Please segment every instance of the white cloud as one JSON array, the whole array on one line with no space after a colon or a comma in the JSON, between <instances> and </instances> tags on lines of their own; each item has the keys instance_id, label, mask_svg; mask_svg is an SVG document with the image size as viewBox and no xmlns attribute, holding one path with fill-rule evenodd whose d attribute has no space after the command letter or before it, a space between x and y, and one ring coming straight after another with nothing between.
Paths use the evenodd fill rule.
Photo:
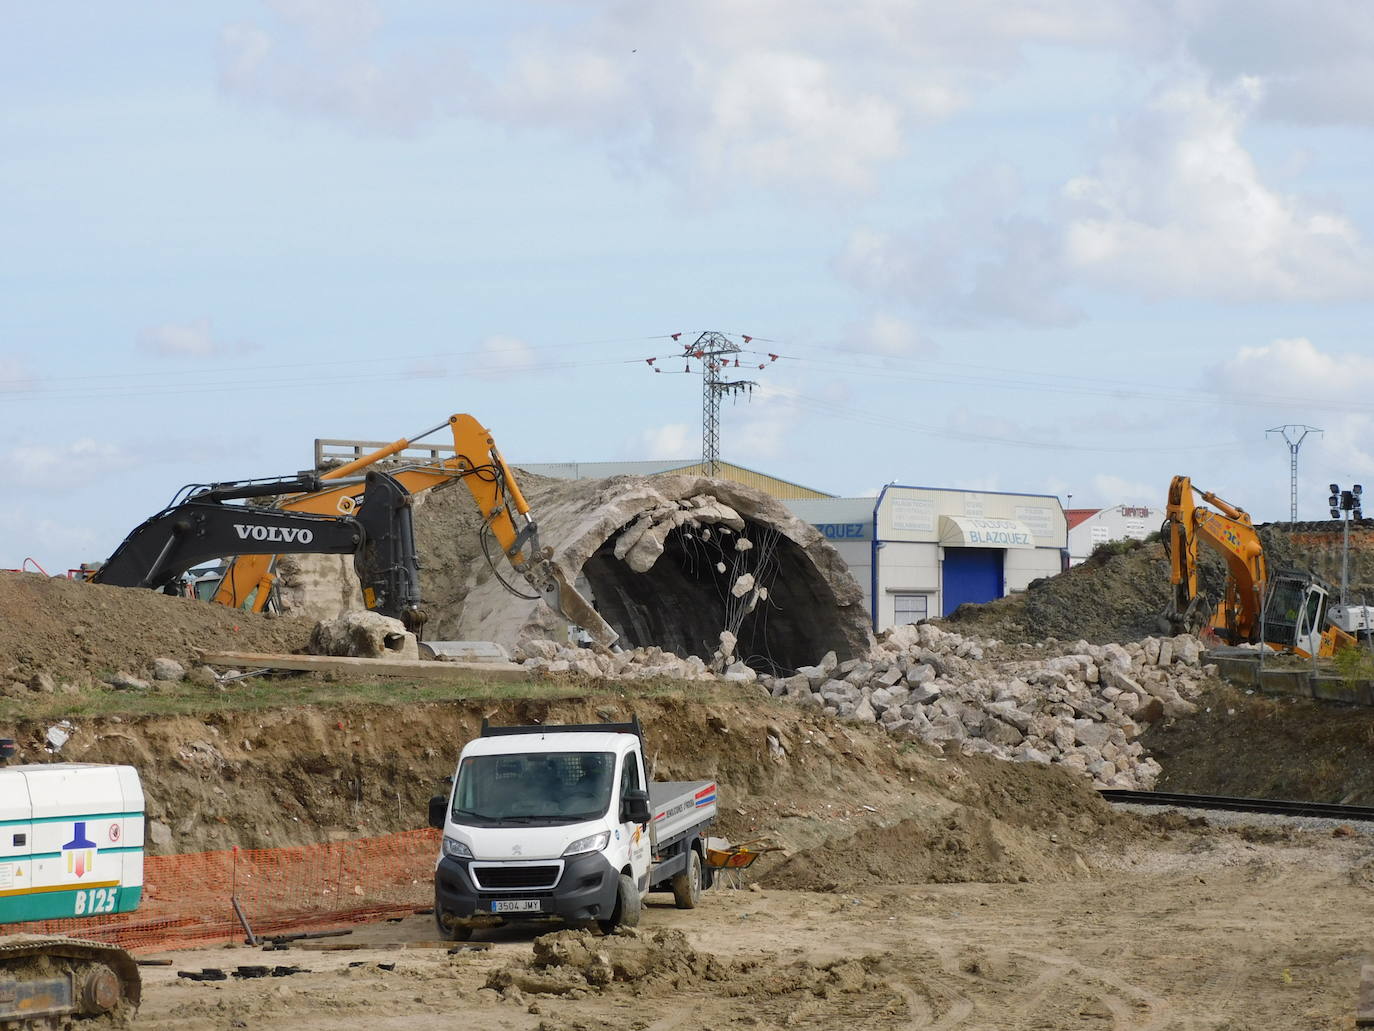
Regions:
<instances>
[{"instance_id":1,"label":"white cloud","mask_svg":"<svg viewBox=\"0 0 1374 1031\"><path fill-rule=\"evenodd\" d=\"M700 452L700 430L685 423L673 423L650 428L640 433L641 451L634 458L663 459L676 459L695 455Z\"/></svg>"},{"instance_id":2,"label":"white cloud","mask_svg":"<svg viewBox=\"0 0 1374 1031\"><path fill-rule=\"evenodd\" d=\"M257 349L247 341L226 339L215 334L208 318L185 323L167 323L145 329L140 335L139 343L144 350L166 357L208 358L247 352Z\"/></svg>"},{"instance_id":3,"label":"white cloud","mask_svg":"<svg viewBox=\"0 0 1374 1031\"><path fill-rule=\"evenodd\" d=\"M1007 321L1038 326L1069 324L1080 318L1069 291L1087 285L1122 290L1150 298L1195 297L1227 301L1326 301L1374 297L1374 254L1346 216L1270 186L1240 138L1261 91L1256 80L1244 79L1218 92L1194 75L1162 92L1142 111L1121 123L1092 170L1067 182L1057 196L1038 204L1024 196L1015 169L1000 164L976 168L950 185L943 213L906 230L861 228L852 234L837 262L840 273L863 290L913 306L940 323L958 325Z\"/></svg>"},{"instance_id":4,"label":"white cloud","mask_svg":"<svg viewBox=\"0 0 1374 1031\"><path fill-rule=\"evenodd\" d=\"M1120 504L1142 504L1154 507L1162 507L1168 484L1135 481L1113 474L1097 474L1092 477L1092 492L1080 496L1080 507L1110 507Z\"/></svg>"},{"instance_id":5,"label":"white cloud","mask_svg":"<svg viewBox=\"0 0 1374 1031\"><path fill-rule=\"evenodd\" d=\"M483 340L480 345L480 354L473 359L467 374L484 379L499 379L532 373L537 367L537 358L532 348L525 342L517 338L503 335L494 335Z\"/></svg>"},{"instance_id":6,"label":"white cloud","mask_svg":"<svg viewBox=\"0 0 1374 1031\"><path fill-rule=\"evenodd\" d=\"M1185 49L1220 81L1229 82L1242 75L1260 76L1266 87L1258 109L1263 116L1304 125L1325 124L1374 125L1374 7L1364 0L1325 0L1316 4L1301 4L1286 0L1189 0L1176 6Z\"/></svg>"},{"instance_id":7,"label":"white cloud","mask_svg":"<svg viewBox=\"0 0 1374 1031\"><path fill-rule=\"evenodd\" d=\"M1072 180L1063 189L1068 221L1065 237L1067 263L1086 279L1153 297L1196 296L1234 300L1324 300L1370 296L1374 291L1374 256L1347 218L1268 187L1239 136L1262 91L1257 80L1243 79L1227 90L1215 92L1196 80L1164 91L1143 113L1123 125L1116 142L1091 173Z\"/></svg>"},{"instance_id":8,"label":"white cloud","mask_svg":"<svg viewBox=\"0 0 1374 1031\"><path fill-rule=\"evenodd\" d=\"M875 314L865 323L852 327L846 335L846 344L854 350L896 357L928 356L938 352L938 346L908 321L891 314L880 312Z\"/></svg>"},{"instance_id":9,"label":"white cloud","mask_svg":"<svg viewBox=\"0 0 1374 1031\"><path fill-rule=\"evenodd\" d=\"M827 0L704 0L694 5L625 4L613 0L535 7L542 28L493 23L433 15L423 42L400 40L372 2L278 2L267 20L228 26L221 37L221 82L234 95L384 131L410 131L443 117L468 116L516 126L554 128L596 141L639 166L656 168L690 189L736 181L861 189L871 186L876 168L902 152L913 129L964 109L978 92L1017 69L1027 45L1135 45L1159 34L1158 15L1147 0L1105 5L1088 0L970 0L957 4L892 0L859 0L839 6Z\"/></svg>"},{"instance_id":10,"label":"white cloud","mask_svg":"<svg viewBox=\"0 0 1374 1031\"><path fill-rule=\"evenodd\" d=\"M914 305L942 324L962 325L1009 321L1033 325L1063 325L1077 321L1078 311L1059 297L1066 282L1060 234L1047 219L1022 213L1022 189L1016 170L998 163L971 170L948 188L944 213L907 230L861 228L852 234L837 263L840 273L860 288Z\"/></svg>"},{"instance_id":11,"label":"white cloud","mask_svg":"<svg viewBox=\"0 0 1374 1031\"><path fill-rule=\"evenodd\" d=\"M74 490L93 481L106 479L111 473L126 470L136 464L133 457L124 447L86 436L67 443L18 443L11 446L0 458L14 487L54 492Z\"/></svg>"}]
</instances>

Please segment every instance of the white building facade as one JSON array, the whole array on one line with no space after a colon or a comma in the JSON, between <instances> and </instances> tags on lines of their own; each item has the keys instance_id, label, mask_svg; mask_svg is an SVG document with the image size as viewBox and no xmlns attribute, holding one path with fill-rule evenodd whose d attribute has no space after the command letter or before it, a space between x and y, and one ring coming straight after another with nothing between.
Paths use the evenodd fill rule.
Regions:
<instances>
[{"instance_id":1,"label":"white building facade","mask_svg":"<svg viewBox=\"0 0 1374 1031\"><path fill-rule=\"evenodd\" d=\"M875 499L811 499L786 501L796 516L816 526L838 550L863 588L875 630L948 614L965 602L984 603L1024 589L1032 580L1062 572L1068 561L1067 519L1057 496L956 490L892 484Z\"/></svg>"},{"instance_id":2,"label":"white building facade","mask_svg":"<svg viewBox=\"0 0 1374 1031\"><path fill-rule=\"evenodd\" d=\"M1146 506L1119 505L1112 508L1100 509L1074 521L1068 532L1068 545L1071 565L1076 565L1084 561L1099 544L1128 539L1143 540L1152 532L1159 529L1165 517L1165 509Z\"/></svg>"}]
</instances>

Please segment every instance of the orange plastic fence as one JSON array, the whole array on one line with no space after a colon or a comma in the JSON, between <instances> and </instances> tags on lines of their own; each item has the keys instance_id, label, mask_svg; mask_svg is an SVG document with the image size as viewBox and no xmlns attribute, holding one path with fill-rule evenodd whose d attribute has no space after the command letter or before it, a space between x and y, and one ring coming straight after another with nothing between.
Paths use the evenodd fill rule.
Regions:
<instances>
[{"instance_id":1,"label":"orange plastic fence","mask_svg":"<svg viewBox=\"0 0 1374 1031\"><path fill-rule=\"evenodd\" d=\"M132 950L166 949L240 940L245 936L230 900L235 899L257 935L357 922L410 912L433 902L433 870L439 847L439 831L426 829L344 842L278 849L232 850L149 857L145 860L143 899L137 911L110 916L36 922L6 926L2 931L66 935L113 943Z\"/></svg>"}]
</instances>

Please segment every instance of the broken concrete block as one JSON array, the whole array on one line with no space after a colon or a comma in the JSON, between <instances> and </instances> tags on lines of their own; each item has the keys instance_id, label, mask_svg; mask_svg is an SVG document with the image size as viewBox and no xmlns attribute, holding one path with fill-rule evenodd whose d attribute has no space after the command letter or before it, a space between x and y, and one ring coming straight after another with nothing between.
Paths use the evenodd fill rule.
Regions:
<instances>
[{"instance_id":1,"label":"broken concrete block","mask_svg":"<svg viewBox=\"0 0 1374 1031\"><path fill-rule=\"evenodd\" d=\"M160 681L179 681L185 678L185 668L178 662L169 658L154 658L152 665L153 679Z\"/></svg>"},{"instance_id":2,"label":"broken concrete block","mask_svg":"<svg viewBox=\"0 0 1374 1031\"><path fill-rule=\"evenodd\" d=\"M1158 639L1151 637L1147 637L1143 643L1144 657L1146 665L1155 666L1160 664L1161 643Z\"/></svg>"},{"instance_id":3,"label":"broken concrete block","mask_svg":"<svg viewBox=\"0 0 1374 1031\"><path fill-rule=\"evenodd\" d=\"M1007 747L1014 747L1021 744L1023 740L1023 735L1018 729L989 713L981 722L980 727L981 736L986 740L996 745Z\"/></svg>"},{"instance_id":4,"label":"broken concrete block","mask_svg":"<svg viewBox=\"0 0 1374 1031\"><path fill-rule=\"evenodd\" d=\"M757 672L742 661L738 661L728 666L723 675L723 679L734 682L753 683L757 678Z\"/></svg>"},{"instance_id":5,"label":"broken concrete block","mask_svg":"<svg viewBox=\"0 0 1374 1031\"><path fill-rule=\"evenodd\" d=\"M353 611L331 620L324 620L317 624L312 632L308 651L312 654L320 655L419 660L418 645L415 635L406 630L400 620L371 611Z\"/></svg>"},{"instance_id":6,"label":"broken concrete block","mask_svg":"<svg viewBox=\"0 0 1374 1031\"><path fill-rule=\"evenodd\" d=\"M136 677L124 671L118 671L102 678L103 682L119 690L146 690L150 688L149 682Z\"/></svg>"},{"instance_id":7,"label":"broken concrete block","mask_svg":"<svg viewBox=\"0 0 1374 1031\"><path fill-rule=\"evenodd\" d=\"M542 659L550 661L558 657L559 645L555 641L544 639L528 639L520 642L515 649L514 656L515 661L521 661L534 658Z\"/></svg>"},{"instance_id":8,"label":"broken concrete block","mask_svg":"<svg viewBox=\"0 0 1374 1031\"><path fill-rule=\"evenodd\" d=\"M907 684L912 687L916 687L932 682L937 676L936 670L930 665L923 663L910 666L905 676Z\"/></svg>"},{"instance_id":9,"label":"broken concrete block","mask_svg":"<svg viewBox=\"0 0 1374 1031\"><path fill-rule=\"evenodd\" d=\"M874 677L875 681L884 686L890 686L895 684L902 680L903 674L899 666L893 666L880 672Z\"/></svg>"},{"instance_id":10,"label":"broken concrete block","mask_svg":"<svg viewBox=\"0 0 1374 1031\"><path fill-rule=\"evenodd\" d=\"M735 654L737 643L737 638L735 634L727 630L722 630L719 635L719 650L721 655L727 659Z\"/></svg>"},{"instance_id":11,"label":"broken concrete block","mask_svg":"<svg viewBox=\"0 0 1374 1031\"><path fill-rule=\"evenodd\" d=\"M1106 724L1098 723L1088 719L1074 719L1073 724L1074 739L1078 744L1099 749L1108 741L1110 729Z\"/></svg>"},{"instance_id":12,"label":"broken concrete block","mask_svg":"<svg viewBox=\"0 0 1374 1031\"><path fill-rule=\"evenodd\" d=\"M1177 661L1188 666L1198 666L1203 649L1197 638L1187 635L1180 635L1174 639L1174 653Z\"/></svg>"},{"instance_id":13,"label":"broken concrete block","mask_svg":"<svg viewBox=\"0 0 1374 1031\"><path fill-rule=\"evenodd\" d=\"M731 594L737 598L741 598L748 593L754 588L754 576L749 573L745 573L737 579L731 588Z\"/></svg>"},{"instance_id":14,"label":"broken concrete block","mask_svg":"<svg viewBox=\"0 0 1374 1031\"><path fill-rule=\"evenodd\" d=\"M753 543L748 538L740 537L736 539L734 547L736 552L744 552L750 550L754 547Z\"/></svg>"},{"instance_id":15,"label":"broken concrete block","mask_svg":"<svg viewBox=\"0 0 1374 1031\"><path fill-rule=\"evenodd\" d=\"M651 512L646 512L639 515L636 520L622 530L613 548L613 554L616 559L623 561L631 547L635 545L643 534L653 523L653 518Z\"/></svg>"},{"instance_id":16,"label":"broken concrete block","mask_svg":"<svg viewBox=\"0 0 1374 1031\"><path fill-rule=\"evenodd\" d=\"M725 562L718 562L715 567L718 574L724 574L727 569Z\"/></svg>"},{"instance_id":17,"label":"broken concrete block","mask_svg":"<svg viewBox=\"0 0 1374 1031\"><path fill-rule=\"evenodd\" d=\"M1009 701L999 701L986 704L987 711L1003 721L1013 726L1023 735L1030 730L1032 717L1018 708Z\"/></svg>"},{"instance_id":18,"label":"broken concrete block","mask_svg":"<svg viewBox=\"0 0 1374 1031\"><path fill-rule=\"evenodd\" d=\"M640 573L648 572L664 552L666 538L674 528L672 521L653 525L643 532L633 545L625 552L625 562L634 571Z\"/></svg>"}]
</instances>

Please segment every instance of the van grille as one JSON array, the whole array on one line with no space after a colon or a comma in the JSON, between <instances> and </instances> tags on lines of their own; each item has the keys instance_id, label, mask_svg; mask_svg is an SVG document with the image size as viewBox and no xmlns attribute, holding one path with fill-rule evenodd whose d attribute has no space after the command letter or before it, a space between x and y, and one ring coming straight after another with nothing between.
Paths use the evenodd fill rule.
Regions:
<instances>
[{"instance_id":1,"label":"van grille","mask_svg":"<svg viewBox=\"0 0 1374 1031\"><path fill-rule=\"evenodd\" d=\"M478 889L548 889L555 885L561 872L560 865L531 865L527 866L505 865L479 866L474 864L471 868Z\"/></svg>"}]
</instances>

